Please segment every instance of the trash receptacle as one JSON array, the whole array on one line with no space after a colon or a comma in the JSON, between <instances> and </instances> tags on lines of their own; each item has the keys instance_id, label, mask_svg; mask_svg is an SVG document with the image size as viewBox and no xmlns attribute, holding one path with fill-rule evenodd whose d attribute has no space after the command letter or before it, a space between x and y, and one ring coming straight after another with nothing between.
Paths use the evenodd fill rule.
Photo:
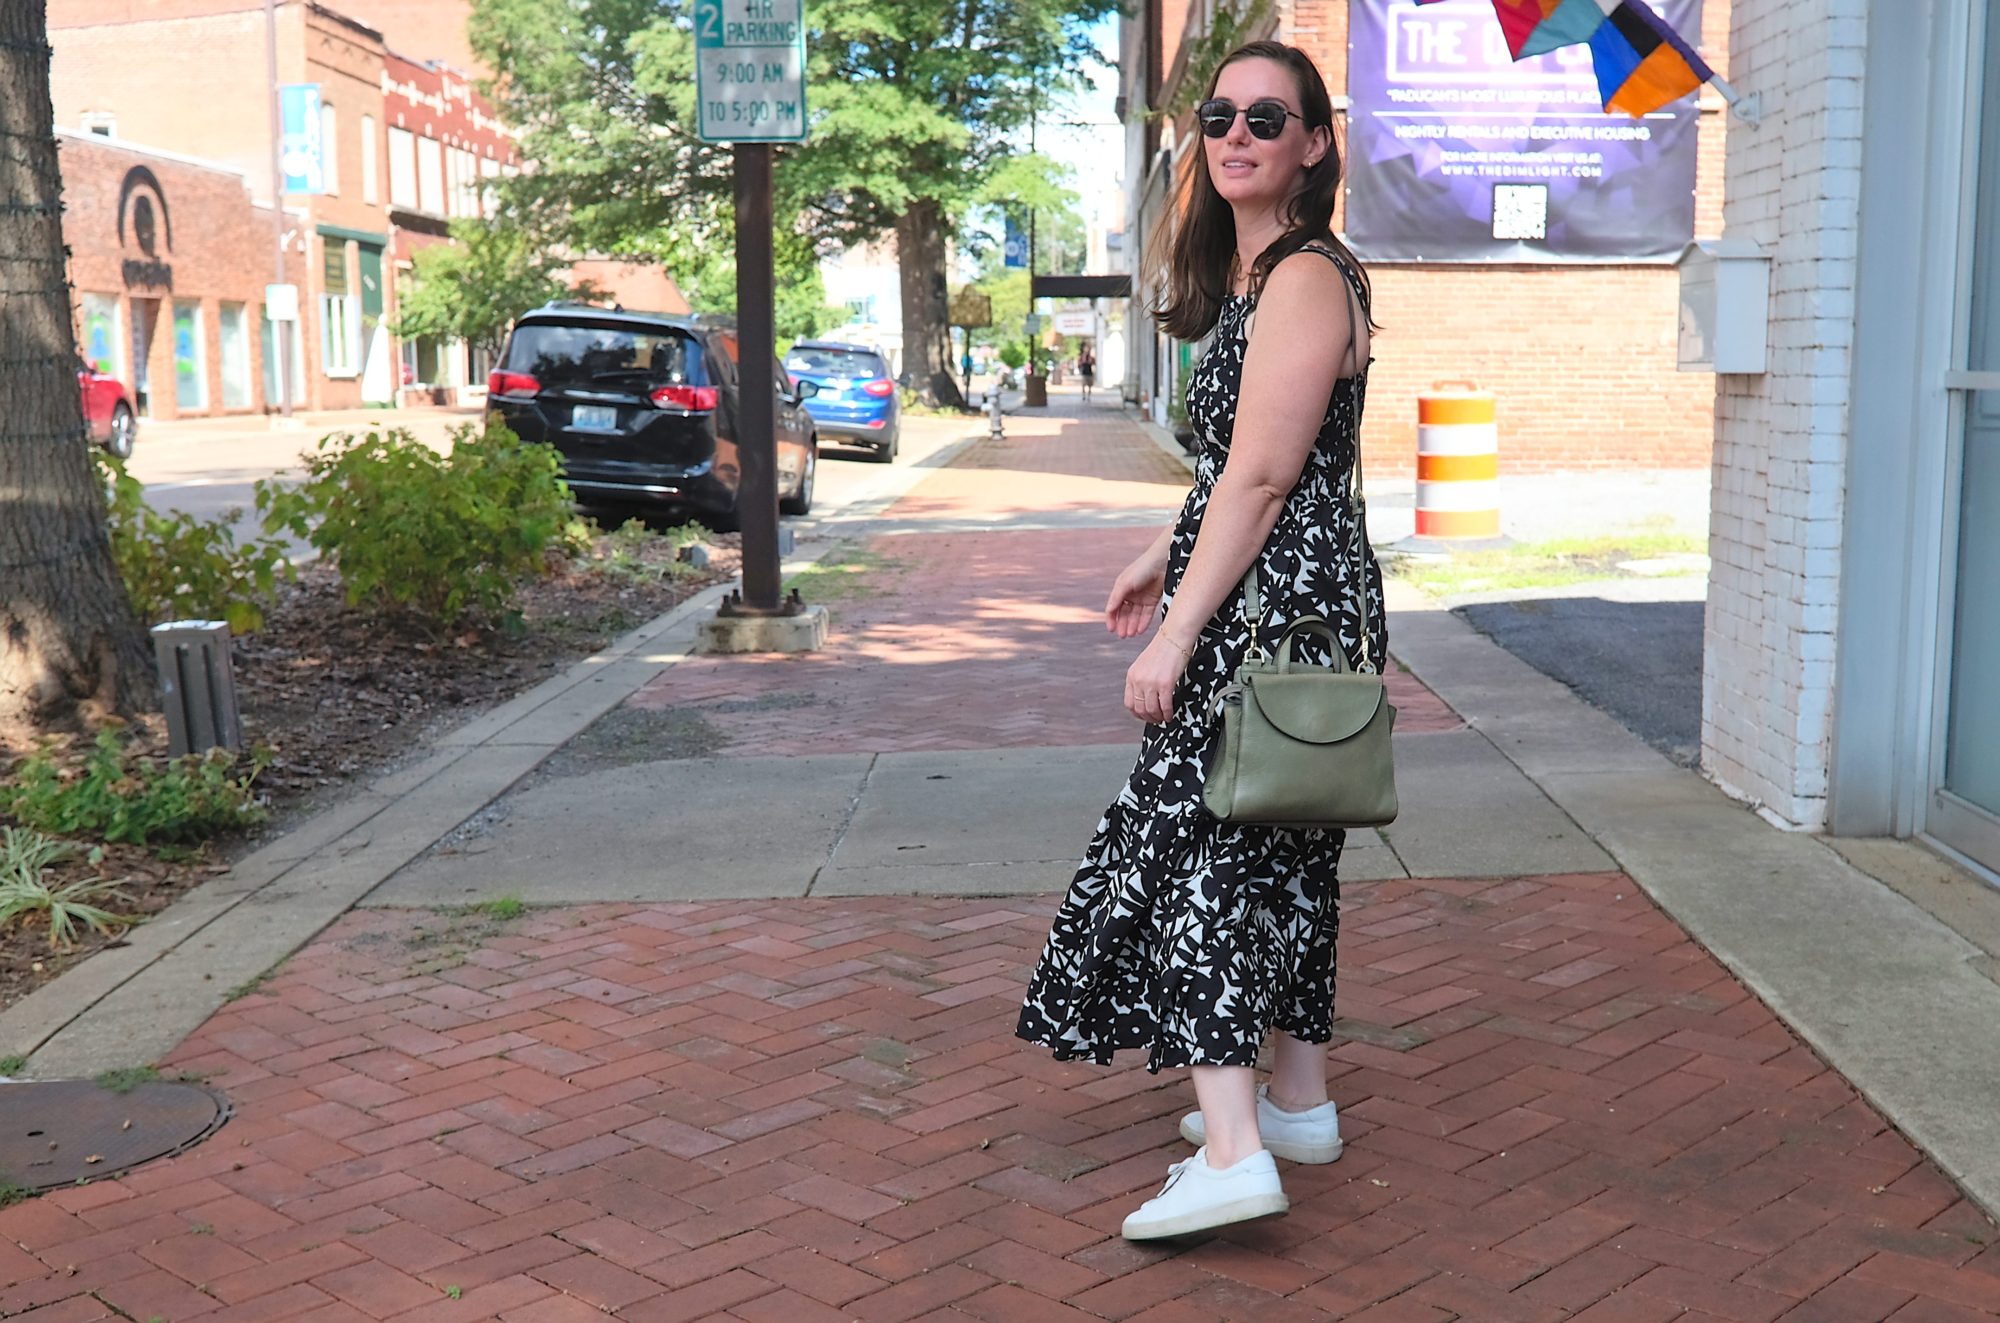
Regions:
<instances>
[{"instance_id":1,"label":"trash receptacle","mask_svg":"<svg viewBox=\"0 0 2000 1323\"><path fill-rule=\"evenodd\" d=\"M1047 388L1048 384L1048 376L1030 374L1025 378L1024 407L1045 407L1048 402Z\"/></svg>"}]
</instances>

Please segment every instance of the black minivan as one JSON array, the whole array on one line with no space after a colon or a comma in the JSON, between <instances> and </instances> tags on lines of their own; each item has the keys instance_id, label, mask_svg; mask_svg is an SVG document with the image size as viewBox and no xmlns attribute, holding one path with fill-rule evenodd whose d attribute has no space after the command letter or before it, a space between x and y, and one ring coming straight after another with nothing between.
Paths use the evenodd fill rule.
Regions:
<instances>
[{"instance_id":1,"label":"black minivan","mask_svg":"<svg viewBox=\"0 0 2000 1323\"><path fill-rule=\"evenodd\" d=\"M584 504L651 506L685 510L720 528L735 524L738 484L738 342L734 323L725 318L635 312L556 302L520 316L488 381L487 414L501 418L521 439L552 443L563 456L565 480ZM812 419L800 405L815 390L811 383L794 384L781 365L774 363L776 452L781 511L799 516L810 512L819 449Z\"/></svg>"}]
</instances>

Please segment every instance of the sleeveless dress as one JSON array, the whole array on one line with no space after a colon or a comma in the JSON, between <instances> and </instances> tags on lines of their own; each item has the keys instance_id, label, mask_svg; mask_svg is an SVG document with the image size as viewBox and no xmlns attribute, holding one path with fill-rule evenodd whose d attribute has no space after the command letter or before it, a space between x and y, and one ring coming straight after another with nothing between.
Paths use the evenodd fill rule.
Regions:
<instances>
[{"instance_id":1,"label":"sleeveless dress","mask_svg":"<svg viewBox=\"0 0 2000 1323\"><path fill-rule=\"evenodd\" d=\"M1249 635L1240 582L1202 630L1174 697L1172 718L1146 729L1134 771L1102 819L1061 905L1025 997L1016 1035L1051 1048L1057 1058L1109 1063L1115 1050L1144 1048L1149 1071L1187 1065L1252 1065L1272 1027L1313 1043L1332 1039L1339 861L1343 831L1229 825L1208 814L1201 797L1205 757L1221 726L1214 704L1248 651ZM1360 662L1362 600L1369 615L1369 663L1379 672L1387 657L1381 574L1348 500L1367 379L1362 373L1336 382L1310 455L1260 555L1261 639L1267 647L1299 615L1320 615L1335 623L1350 665ZM1186 410L1201 442L1194 484L1175 525L1165 583L1166 611L1185 570L1216 480L1228 461L1252 302L1232 294L1189 381ZM1332 661L1323 639L1305 634L1298 643L1299 659L1323 665ZM1335 263L1367 307L1359 276L1332 250L1307 246Z\"/></svg>"}]
</instances>

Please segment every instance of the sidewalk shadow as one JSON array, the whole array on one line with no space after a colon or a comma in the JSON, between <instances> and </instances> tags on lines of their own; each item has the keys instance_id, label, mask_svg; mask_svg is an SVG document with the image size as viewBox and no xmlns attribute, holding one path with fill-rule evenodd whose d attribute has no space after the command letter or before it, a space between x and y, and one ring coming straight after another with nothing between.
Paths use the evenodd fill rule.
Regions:
<instances>
[{"instance_id":1,"label":"sidewalk shadow","mask_svg":"<svg viewBox=\"0 0 2000 1323\"><path fill-rule=\"evenodd\" d=\"M1691 769L1699 764L1704 604L1700 601L1627 602L1595 597L1525 599L1463 606L1453 612L1534 668L1565 684L1677 763Z\"/></svg>"}]
</instances>

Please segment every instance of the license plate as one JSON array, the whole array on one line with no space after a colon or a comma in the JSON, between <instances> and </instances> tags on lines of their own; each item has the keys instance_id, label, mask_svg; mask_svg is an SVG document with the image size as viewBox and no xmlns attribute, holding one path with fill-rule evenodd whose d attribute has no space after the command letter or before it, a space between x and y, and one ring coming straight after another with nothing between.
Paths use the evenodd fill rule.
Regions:
<instances>
[{"instance_id":1,"label":"license plate","mask_svg":"<svg viewBox=\"0 0 2000 1323\"><path fill-rule=\"evenodd\" d=\"M572 424L577 429L610 431L616 429L616 407L606 405L578 405L573 407Z\"/></svg>"}]
</instances>

